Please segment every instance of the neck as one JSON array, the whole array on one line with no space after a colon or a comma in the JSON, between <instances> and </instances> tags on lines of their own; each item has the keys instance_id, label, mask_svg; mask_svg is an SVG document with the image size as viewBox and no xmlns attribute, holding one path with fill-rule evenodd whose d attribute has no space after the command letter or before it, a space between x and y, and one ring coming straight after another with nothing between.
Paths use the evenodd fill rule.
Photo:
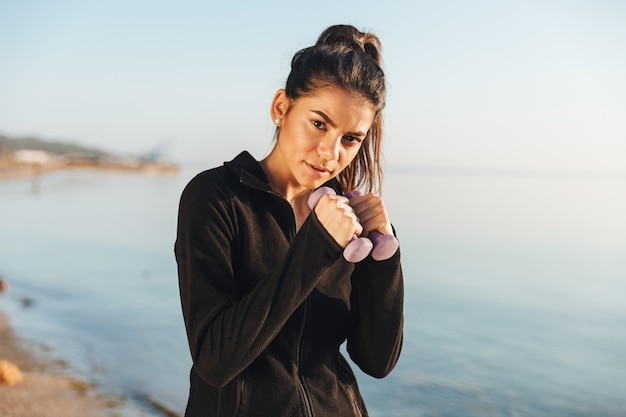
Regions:
<instances>
[{"instance_id":1,"label":"neck","mask_svg":"<svg viewBox=\"0 0 626 417\"><path fill-rule=\"evenodd\" d=\"M269 180L270 185L272 189L280 194L295 208L297 207L300 200L306 200L310 194L311 190L294 182L286 171L281 169L282 167L286 166L280 159L276 152L271 152L266 158L261 161L261 165L265 172Z\"/></svg>"},{"instance_id":2,"label":"neck","mask_svg":"<svg viewBox=\"0 0 626 417\"><path fill-rule=\"evenodd\" d=\"M269 180L270 185L272 189L282 195L289 203L293 210L296 223L296 229L298 231L312 210L308 206L308 198L312 190L302 186L293 183L290 179L289 175L279 168L285 165L278 160L271 154L260 162Z\"/></svg>"}]
</instances>

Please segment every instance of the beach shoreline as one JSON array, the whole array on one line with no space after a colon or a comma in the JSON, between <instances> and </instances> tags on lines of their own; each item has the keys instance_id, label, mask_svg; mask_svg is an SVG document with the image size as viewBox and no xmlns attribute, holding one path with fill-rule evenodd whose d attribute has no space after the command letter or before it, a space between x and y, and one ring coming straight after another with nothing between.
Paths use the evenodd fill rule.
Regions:
<instances>
[{"instance_id":1,"label":"beach shoreline","mask_svg":"<svg viewBox=\"0 0 626 417\"><path fill-rule=\"evenodd\" d=\"M0 279L6 277L7 288L3 293L0 288L0 360L6 360L17 365L24 376L24 382L13 386L0 383L0 416L13 417L72 417L76 416L87 417L180 417L182 405L178 397L169 394L167 381L156 384L162 391L142 385L142 377L150 367L150 361L139 362L137 374L120 372L116 358L107 366L98 363L96 368L86 365L83 353L92 348L106 356L110 351L98 350L96 338L91 339L86 332L67 324L64 319L56 316L48 322L50 311L45 308L55 302L57 293L49 288L46 274L33 273L30 281L9 269L0 271ZM6 184L9 189L15 185L28 200L46 186L47 178L76 178L85 175L90 179L100 175L104 178L128 178L137 181L159 182L167 177L176 177L176 171L154 171L98 165L68 166L44 170L38 173L25 163L4 171L0 170L0 185ZM30 255L35 249L31 241L19 255L10 255L14 249L20 247L9 235L2 233L4 238L0 258L9 257L14 267L24 272ZM70 298L67 305L70 310L72 305L84 303L82 299ZM171 375L162 372L157 380L170 381ZM3 210L4 219L20 219ZM21 236L23 227L17 225L14 231ZM20 196L11 196L8 206ZM148 279L146 275L139 275L142 281ZM35 403L45 404L34 409ZM157 369L171 369L166 366ZM48 231L40 231L45 236ZM106 237L96 239L106 241ZM126 362L121 357L119 363Z\"/></svg>"},{"instance_id":2,"label":"beach shoreline","mask_svg":"<svg viewBox=\"0 0 626 417\"><path fill-rule=\"evenodd\" d=\"M6 314L0 309L0 358L11 362L18 366L23 376L23 381L15 385L0 384L0 415L15 417L114 417L120 415L119 410L121 400L98 393L93 385L86 381L67 375L63 373L65 364L46 355L34 345L18 337L11 326Z\"/></svg>"},{"instance_id":3,"label":"beach shoreline","mask_svg":"<svg viewBox=\"0 0 626 417\"><path fill-rule=\"evenodd\" d=\"M36 178L47 173L63 170L74 170L83 169L149 173L162 174L173 174L178 173L179 169L178 164L159 162L107 162L84 160L68 161L64 160L39 163L23 162L10 157L0 155L0 180L22 179L29 178Z\"/></svg>"}]
</instances>

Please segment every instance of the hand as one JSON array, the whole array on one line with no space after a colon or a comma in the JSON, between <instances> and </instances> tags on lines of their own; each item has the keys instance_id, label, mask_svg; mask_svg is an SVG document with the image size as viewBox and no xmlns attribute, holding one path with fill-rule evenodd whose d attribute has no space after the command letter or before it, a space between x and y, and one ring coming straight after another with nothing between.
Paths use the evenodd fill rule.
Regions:
<instances>
[{"instance_id":1,"label":"hand","mask_svg":"<svg viewBox=\"0 0 626 417\"><path fill-rule=\"evenodd\" d=\"M332 194L324 194L321 198L314 209L317 217L321 224L340 246L345 248L355 235L360 235L363 230L358 218L346 197Z\"/></svg>"},{"instance_id":2,"label":"hand","mask_svg":"<svg viewBox=\"0 0 626 417\"><path fill-rule=\"evenodd\" d=\"M384 235L393 235L393 230L382 199L378 195L371 193L355 196L350 199L349 203L354 210L366 234L372 231L377 231Z\"/></svg>"}]
</instances>

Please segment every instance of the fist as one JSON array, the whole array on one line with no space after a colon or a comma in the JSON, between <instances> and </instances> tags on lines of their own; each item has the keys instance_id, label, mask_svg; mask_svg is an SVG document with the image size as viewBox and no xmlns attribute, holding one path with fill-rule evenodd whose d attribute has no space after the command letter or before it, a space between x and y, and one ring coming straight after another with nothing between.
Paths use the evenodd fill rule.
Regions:
<instances>
[{"instance_id":1,"label":"fist","mask_svg":"<svg viewBox=\"0 0 626 417\"><path fill-rule=\"evenodd\" d=\"M362 233L363 229L355 212L346 197L329 194L325 194L319 201L315 208L315 212L318 219L327 231L341 247L346 247L351 240Z\"/></svg>"},{"instance_id":2,"label":"fist","mask_svg":"<svg viewBox=\"0 0 626 417\"><path fill-rule=\"evenodd\" d=\"M371 193L361 195L359 192L353 192L348 194L349 202L358 218L362 226L365 233L376 231L384 235L393 235L393 230L382 199L378 195Z\"/></svg>"}]
</instances>

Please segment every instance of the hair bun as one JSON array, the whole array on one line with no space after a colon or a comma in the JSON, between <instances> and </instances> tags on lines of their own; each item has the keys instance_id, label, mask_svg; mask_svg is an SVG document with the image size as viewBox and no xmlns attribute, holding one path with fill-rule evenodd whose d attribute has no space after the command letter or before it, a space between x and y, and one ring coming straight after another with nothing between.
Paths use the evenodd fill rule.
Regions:
<instances>
[{"instance_id":1,"label":"hair bun","mask_svg":"<svg viewBox=\"0 0 626 417\"><path fill-rule=\"evenodd\" d=\"M338 44L345 45L370 57L377 65L381 66L381 43L377 36L372 33L366 32L362 32L350 25L334 25L326 29L319 37L315 46L330 46Z\"/></svg>"}]
</instances>

